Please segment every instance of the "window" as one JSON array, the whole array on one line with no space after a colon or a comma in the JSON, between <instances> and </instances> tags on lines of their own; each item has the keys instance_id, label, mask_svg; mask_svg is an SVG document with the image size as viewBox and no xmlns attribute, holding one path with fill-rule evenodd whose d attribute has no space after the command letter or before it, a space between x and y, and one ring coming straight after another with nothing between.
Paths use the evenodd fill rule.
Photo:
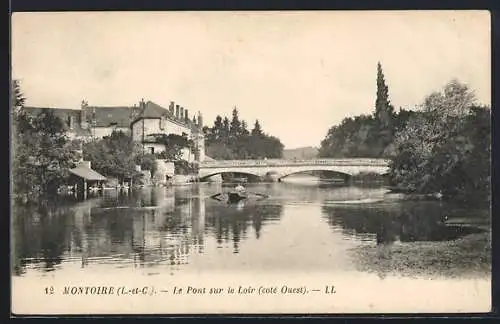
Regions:
<instances>
[{"instance_id":1,"label":"window","mask_svg":"<svg viewBox=\"0 0 500 324\"><path fill-rule=\"evenodd\" d=\"M160 121L159 127L161 131L162 130L165 128L165 120L164 116L161 116Z\"/></svg>"}]
</instances>

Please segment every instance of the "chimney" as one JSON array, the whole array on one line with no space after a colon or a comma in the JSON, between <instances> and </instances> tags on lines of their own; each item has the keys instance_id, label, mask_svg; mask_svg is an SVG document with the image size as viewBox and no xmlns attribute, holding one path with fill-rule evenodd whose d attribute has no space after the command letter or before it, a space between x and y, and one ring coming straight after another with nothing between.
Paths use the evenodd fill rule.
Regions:
<instances>
[{"instance_id":1,"label":"chimney","mask_svg":"<svg viewBox=\"0 0 500 324\"><path fill-rule=\"evenodd\" d=\"M179 105L176 105L175 108L175 117L178 118L179 118L180 109Z\"/></svg>"},{"instance_id":2,"label":"chimney","mask_svg":"<svg viewBox=\"0 0 500 324\"><path fill-rule=\"evenodd\" d=\"M169 107L169 109L170 115L174 116L174 113L175 105L174 101L171 101Z\"/></svg>"},{"instance_id":3,"label":"chimney","mask_svg":"<svg viewBox=\"0 0 500 324\"><path fill-rule=\"evenodd\" d=\"M203 126L203 118L201 112L198 112L198 125L201 129Z\"/></svg>"},{"instance_id":4,"label":"chimney","mask_svg":"<svg viewBox=\"0 0 500 324\"><path fill-rule=\"evenodd\" d=\"M81 128L86 129L87 129L88 125L87 120L87 111L88 105L86 101L84 100L82 100L81 105L80 120L80 124Z\"/></svg>"},{"instance_id":5,"label":"chimney","mask_svg":"<svg viewBox=\"0 0 500 324\"><path fill-rule=\"evenodd\" d=\"M184 108L182 107L180 107L180 111L178 119L179 118L180 120L184 119Z\"/></svg>"},{"instance_id":6,"label":"chimney","mask_svg":"<svg viewBox=\"0 0 500 324\"><path fill-rule=\"evenodd\" d=\"M187 123L189 120L188 108L187 110L186 108L184 112L185 114L185 118L184 118Z\"/></svg>"},{"instance_id":7,"label":"chimney","mask_svg":"<svg viewBox=\"0 0 500 324\"><path fill-rule=\"evenodd\" d=\"M130 121L132 121L136 119L140 114L140 108L137 107L137 104L134 104L131 110L130 119Z\"/></svg>"}]
</instances>

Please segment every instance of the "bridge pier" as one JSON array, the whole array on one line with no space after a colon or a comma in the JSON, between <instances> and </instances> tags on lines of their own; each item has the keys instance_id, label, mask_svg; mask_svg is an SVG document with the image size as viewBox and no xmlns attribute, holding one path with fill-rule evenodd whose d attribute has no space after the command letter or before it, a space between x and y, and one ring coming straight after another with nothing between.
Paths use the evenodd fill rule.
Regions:
<instances>
[{"instance_id":1,"label":"bridge pier","mask_svg":"<svg viewBox=\"0 0 500 324\"><path fill-rule=\"evenodd\" d=\"M262 178L267 182L280 182L281 180L279 176L280 175L274 174L267 174L263 177Z\"/></svg>"}]
</instances>

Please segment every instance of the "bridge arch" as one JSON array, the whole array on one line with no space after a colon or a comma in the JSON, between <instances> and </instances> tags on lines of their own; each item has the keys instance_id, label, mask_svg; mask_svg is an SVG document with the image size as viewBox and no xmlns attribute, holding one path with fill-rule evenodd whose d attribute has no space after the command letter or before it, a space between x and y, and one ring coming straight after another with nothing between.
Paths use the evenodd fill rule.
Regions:
<instances>
[{"instance_id":1,"label":"bridge arch","mask_svg":"<svg viewBox=\"0 0 500 324\"><path fill-rule=\"evenodd\" d=\"M344 179L344 181L346 181L352 177L353 175L346 172L338 171L325 168L326 169L297 170L290 170L290 172L284 172L278 175L278 181L282 181L281 180L290 176L304 173L317 172L323 172L329 174L333 174L338 175Z\"/></svg>"},{"instance_id":2,"label":"bridge arch","mask_svg":"<svg viewBox=\"0 0 500 324\"><path fill-rule=\"evenodd\" d=\"M244 170L214 170L213 172L203 173L205 174L200 174L199 179L200 181L204 181L211 177L216 175L229 174L235 174L248 175L256 177L262 177L262 175L257 172L255 172Z\"/></svg>"}]
</instances>

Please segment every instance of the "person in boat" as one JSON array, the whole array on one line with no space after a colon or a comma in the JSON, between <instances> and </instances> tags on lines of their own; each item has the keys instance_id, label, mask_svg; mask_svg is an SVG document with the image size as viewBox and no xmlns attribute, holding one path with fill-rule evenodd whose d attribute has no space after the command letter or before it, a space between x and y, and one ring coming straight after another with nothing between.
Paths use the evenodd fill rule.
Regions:
<instances>
[{"instance_id":1,"label":"person in boat","mask_svg":"<svg viewBox=\"0 0 500 324\"><path fill-rule=\"evenodd\" d=\"M234 189L235 192L240 193L245 192L245 187L240 184L238 184Z\"/></svg>"}]
</instances>

